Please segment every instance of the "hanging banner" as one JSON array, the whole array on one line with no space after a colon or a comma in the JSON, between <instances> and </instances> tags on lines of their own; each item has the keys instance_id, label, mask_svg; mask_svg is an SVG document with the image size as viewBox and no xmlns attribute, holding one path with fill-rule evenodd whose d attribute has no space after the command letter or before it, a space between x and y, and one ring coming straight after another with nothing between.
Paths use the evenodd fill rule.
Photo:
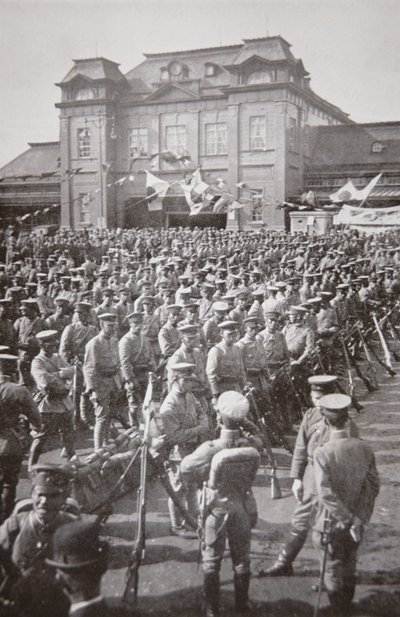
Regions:
<instances>
[{"instance_id":1,"label":"hanging banner","mask_svg":"<svg viewBox=\"0 0 400 617\"><path fill-rule=\"evenodd\" d=\"M400 205L388 208L361 208L344 204L339 212L334 218L334 224L358 225L389 226L396 226L400 227Z\"/></svg>"}]
</instances>

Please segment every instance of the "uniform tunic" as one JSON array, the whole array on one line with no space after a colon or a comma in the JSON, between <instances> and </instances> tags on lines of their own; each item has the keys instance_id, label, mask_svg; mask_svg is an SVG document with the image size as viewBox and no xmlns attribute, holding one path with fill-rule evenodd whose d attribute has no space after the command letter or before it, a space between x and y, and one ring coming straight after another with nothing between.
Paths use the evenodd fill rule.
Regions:
<instances>
[{"instance_id":1,"label":"uniform tunic","mask_svg":"<svg viewBox=\"0 0 400 617\"><path fill-rule=\"evenodd\" d=\"M333 529L328 546L325 576L324 580L331 602L338 606L349 605L354 595L355 583L356 556L359 543L352 538L349 530L355 516L365 524L369 521L373 511L374 503L379 491L379 480L373 451L367 443L359 439L348 437L344 430L333 430L329 440L324 446L317 448L314 454L314 465L318 504L318 509L313 539L314 545L317 549L322 563L325 548L322 544L322 535L325 517L330 514ZM335 528L336 521L345 527L340 531Z\"/></svg>"},{"instance_id":2,"label":"uniform tunic","mask_svg":"<svg viewBox=\"0 0 400 617\"><path fill-rule=\"evenodd\" d=\"M239 348L235 345L228 347L223 340L211 348L208 354L206 371L212 394L215 397L223 392L231 390L242 391L246 382L246 375L241 352Z\"/></svg>"},{"instance_id":3,"label":"uniform tunic","mask_svg":"<svg viewBox=\"0 0 400 617\"><path fill-rule=\"evenodd\" d=\"M314 347L314 336L312 330L301 324L295 323L289 323L283 328L282 332L285 337L286 342L289 353L291 359L295 360L300 363L306 360L308 356L312 351Z\"/></svg>"}]
</instances>

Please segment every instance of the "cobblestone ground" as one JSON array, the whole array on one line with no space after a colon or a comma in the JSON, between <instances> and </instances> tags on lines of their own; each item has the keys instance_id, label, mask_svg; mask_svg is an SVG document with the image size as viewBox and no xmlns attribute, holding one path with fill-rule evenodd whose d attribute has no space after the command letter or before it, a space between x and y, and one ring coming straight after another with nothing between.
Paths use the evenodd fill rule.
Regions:
<instances>
[{"instance_id":1,"label":"cobblestone ground","mask_svg":"<svg viewBox=\"0 0 400 617\"><path fill-rule=\"evenodd\" d=\"M396 364L396 377L390 377L379 369L380 390L369 395L362 384L357 381L357 394L364 407L364 412L354 415L362 437L370 443L375 452L381 479L381 489L372 519L366 530L365 537L359 553L358 576L354 614L360 617L400 617L400 364ZM282 499L271 500L269 482L261 469L258 475L255 490L259 511L259 522L253 533L251 558L253 574L250 591L254 606L248 616L295 617L312 617L316 595L311 589L318 577L318 566L310 537L295 563L295 576L271 579L256 577L257 570L272 564L287 533L295 501L291 493L289 474L290 456L277 449L278 472L282 493ZM201 572L197 567L198 544L196 540L184 540L170 535L166 493L158 482L152 482L148 490L146 532L147 539L145 561L140 570L138 608L142 616L196 616L202 614ZM103 581L103 594L111 599L122 595L124 587L125 573L135 533L136 505L135 495L129 495L117 502L104 530L112 545L110 568ZM228 550L221 570L221 616L234 615L232 573ZM92 443L89 437L78 435L78 452L81 458L90 451ZM29 486L25 469L19 489L19 497L27 496ZM43 456L43 460L61 462L59 447ZM327 606L327 595L322 593L322 616Z\"/></svg>"}]
</instances>

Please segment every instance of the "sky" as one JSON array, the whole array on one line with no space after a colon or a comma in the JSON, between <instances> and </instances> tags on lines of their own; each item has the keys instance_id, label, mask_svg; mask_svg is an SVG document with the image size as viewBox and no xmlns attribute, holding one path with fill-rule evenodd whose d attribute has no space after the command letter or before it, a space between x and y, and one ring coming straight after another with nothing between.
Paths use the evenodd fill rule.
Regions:
<instances>
[{"instance_id":1,"label":"sky","mask_svg":"<svg viewBox=\"0 0 400 617\"><path fill-rule=\"evenodd\" d=\"M293 54L302 60L311 77L311 86L316 93L344 110L357 122L374 122L400 120L400 83L398 65L400 54L400 2L396 0L0 0L0 168L28 148L27 142L56 141L59 136L58 110L53 105L60 100L60 89L54 84L60 82L72 66L72 59L102 56L119 63L124 74L143 60L143 53L201 48L239 43L245 38L281 35L291 44Z\"/></svg>"}]
</instances>

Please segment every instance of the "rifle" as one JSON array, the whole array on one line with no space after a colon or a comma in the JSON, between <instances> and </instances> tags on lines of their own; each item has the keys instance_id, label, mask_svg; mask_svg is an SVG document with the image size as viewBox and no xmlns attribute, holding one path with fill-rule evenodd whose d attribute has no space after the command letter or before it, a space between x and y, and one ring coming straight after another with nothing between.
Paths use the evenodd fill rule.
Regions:
<instances>
[{"instance_id":1,"label":"rifle","mask_svg":"<svg viewBox=\"0 0 400 617\"><path fill-rule=\"evenodd\" d=\"M251 387L246 394L246 398L248 398L253 415L257 425L261 431L263 437L264 447L267 453L269 463L271 470L270 482L271 486L271 499L277 499L281 498L281 491L278 479L276 473L277 467L276 463L264 418L260 414L257 403L254 396L254 387Z\"/></svg>"},{"instance_id":2,"label":"rifle","mask_svg":"<svg viewBox=\"0 0 400 617\"><path fill-rule=\"evenodd\" d=\"M363 410L363 406L359 403L355 395L355 390L353 376L352 376L350 360L346 345L343 339L341 339L342 345L346 366L348 378L349 386L349 394L352 400L352 404L354 408L355 408L357 412L361 412ZM338 383L337 386L340 392L343 389Z\"/></svg>"},{"instance_id":3,"label":"rifle","mask_svg":"<svg viewBox=\"0 0 400 617\"><path fill-rule=\"evenodd\" d=\"M137 494L137 517L136 538L130 559L126 577L126 583L123 595L123 603L126 608L131 609L136 606L139 580L139 568L145 556L145 545L146 539L145 528L146 506L146 482L148 455L148 443L150 427L150 422L152 414L148 408L142 444L141 443L141 454L140 485ZM152 374L150 373L145 399L150 402L152 389Z\"/></svg>"},{"instance_id":4,"label":"rifle","mask_svg":"<svg viewBox=\"0 0 400 617\"><path fill-rule=\"evenodd\" d=\"M318 593L315 606L314 608L313 617L318 617L321 596L324 584L324 579L326 568L327 557L331 531L331 516L329 512L324 520L324 524L323 531L321 537L321 544L324 548L323 559L320 574L318 588Z\"/></svg>"},{"instance_id":5,"label":"rifle","mask_svg":"<svg viewBox=\"0 0 400 617\"><path fill-rule=\"evenodd\" d=\"M371 389L369 389L367 383L366 384L370 392L374 391L379 389L379 385L375 369L373 365L372 359L367 345L359 323L356 325L359 336L363 349L367 363L368 367L369 375L364 375L364 378L368 380L370 384ZM360 370L361 376L362 374Z\"/></svg>"},{"instance_id":6,"label":"rifle","mask_svg":"<svg viewBox=\"0 0 400 617\"><path fill-rule=\"evenodd\" d=\"M198 570L201 562L202 550L204 542L203 532L205 521L207 514L206 495L207 483L203 481L203 485L201 501L201 510L199 520L198 532L199 538L198 556L197 563L197 570Z\"/></svg>"},{"instance_id":7,"label":"rifle","mask_svg":"<svg viewBox=\"0 0 400 617\"><path fill-rule=\"evenodd\" d=\"M377 319L376 313L372 312L372 317L375 327L377 333L383 350L385 359L383 364L387 371L390 376L395 376L396 372L394 371L391 363L391 359L390 352L388 348L387 344Z\"/></svg>"},{"instance_id":8,"label":"rifle","mask_svg":"<svg viewBox=\"0 0 400 617\"><path fill-rule=\"evenodd\" d=\"M72 384L72 394L74 414L75 427L80 421L80 412L79 403L77 395L78 371L79 371L78 360L76 357L74 364L74 370Z\"/></svg>"},{"instance_id":9,"label":"rifle","mask_svg":"<svg viewBox=\"0 0 400 617\"><path fill-rule=\"evenodd\" d=\"M399 347L399 336L390 318L388 318L387 322L390 335L395 344L395 348L393 349L392 350L393 357L396 362L400 360L399 351L398 353Z\"/></svg>"}]
</instances>

